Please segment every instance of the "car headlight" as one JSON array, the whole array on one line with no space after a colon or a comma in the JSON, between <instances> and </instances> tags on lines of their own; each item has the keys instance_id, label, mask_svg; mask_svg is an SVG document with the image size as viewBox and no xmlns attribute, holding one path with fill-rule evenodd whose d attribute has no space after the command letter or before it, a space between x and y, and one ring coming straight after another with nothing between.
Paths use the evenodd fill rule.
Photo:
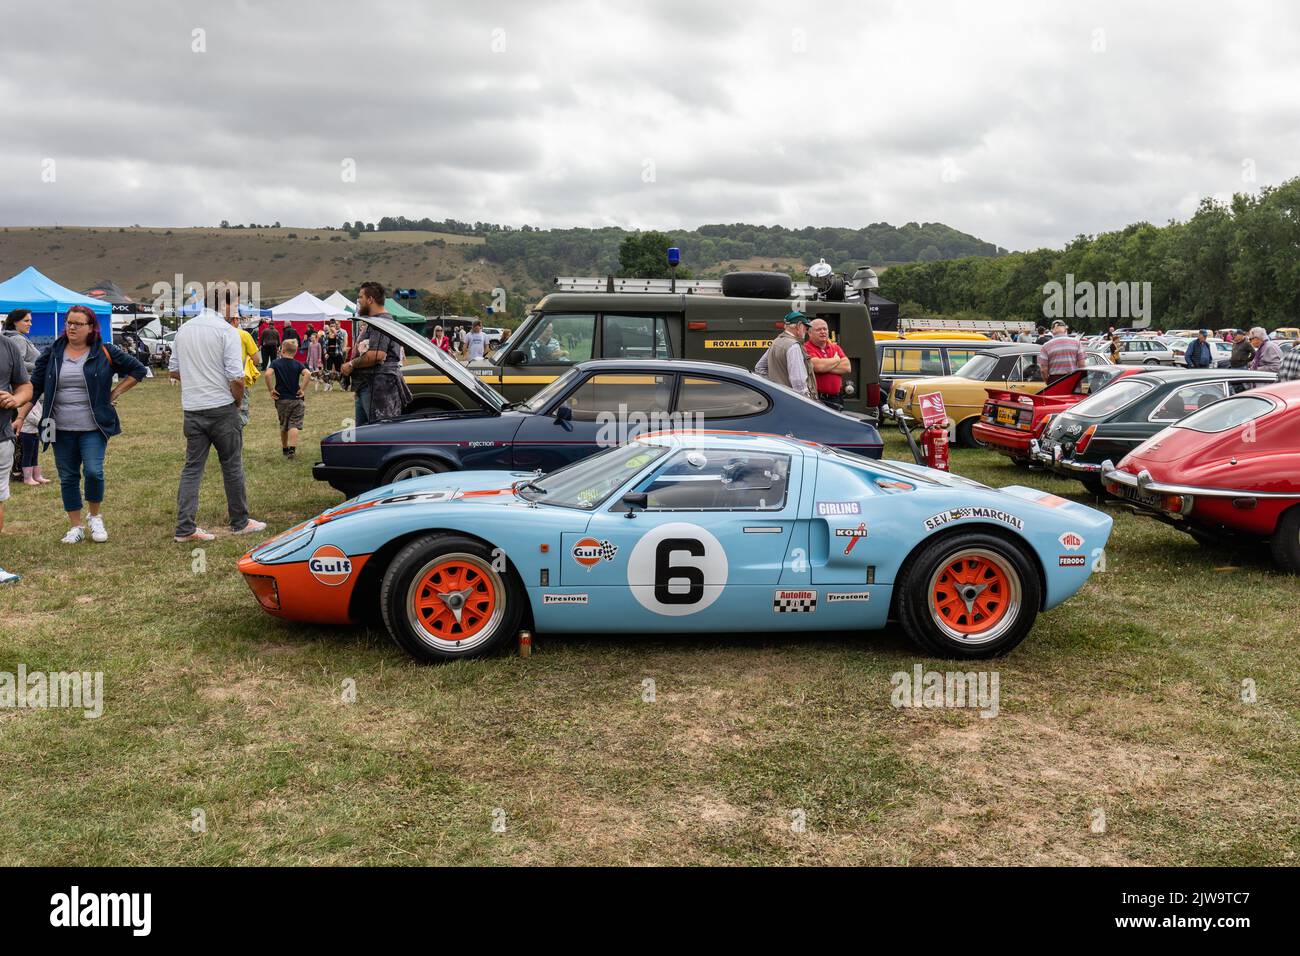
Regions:
<instances>
[{"instance_id":1,"label":"car headlight","mask_svg":"<svg viewBox=\"0 0 1300 956\"><path fill-rule=\"evenodd\" d=\"M254 560L264 563L273 563L303 548L313 539L316 528L314 522L308 521L286 532L277 538L273 539L252 555Z\"/></svg>"}]
</instances>

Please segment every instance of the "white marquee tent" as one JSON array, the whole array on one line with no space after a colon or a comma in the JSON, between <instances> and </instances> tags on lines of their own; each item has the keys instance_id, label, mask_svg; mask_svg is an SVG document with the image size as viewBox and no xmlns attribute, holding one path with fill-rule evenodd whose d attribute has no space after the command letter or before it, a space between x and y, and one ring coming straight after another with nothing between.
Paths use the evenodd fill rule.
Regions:
<instances>
[{"instance_id":1,"label":"white marquee tent","mask_svg":"<svg viewBox=\"0 0 1300 956\"><path fill-rule=\"evenodd\" d=\"M356 303L350 300L336 289L330 296L326 297L323 301L325 305L348 312L350 314L355 314L357 309Z\"/></svg>"}]
</instances>

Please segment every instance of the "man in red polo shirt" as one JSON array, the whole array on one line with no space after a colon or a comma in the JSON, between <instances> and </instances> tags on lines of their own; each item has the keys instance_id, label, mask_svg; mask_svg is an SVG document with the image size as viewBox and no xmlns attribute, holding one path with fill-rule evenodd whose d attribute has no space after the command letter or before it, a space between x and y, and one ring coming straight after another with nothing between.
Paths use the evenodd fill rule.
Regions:
<instances>
[{"instance_id":1,"label":"man in red polo shirt","mask_svg":"<svg viewBox=\"0 0 1300 956\"><path fill-rule=\"evenodd\" d=\"M818 398L825 404L838 410L842 409L842 376L851 371L851 363L842 349L834 342L830 341L828 324L825 320L818 318L813 320L804 347L810 358L815 375Z\"/></svg>"}]
</instances>

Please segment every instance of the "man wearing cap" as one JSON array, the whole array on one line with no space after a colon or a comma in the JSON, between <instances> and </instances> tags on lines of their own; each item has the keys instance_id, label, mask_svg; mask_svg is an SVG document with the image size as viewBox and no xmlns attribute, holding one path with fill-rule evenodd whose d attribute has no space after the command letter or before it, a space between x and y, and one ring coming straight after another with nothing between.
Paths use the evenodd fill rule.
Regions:
<instances>
[{"instance_id":1,"label":"man wearing cap","mask_svg":"<svg viewBox=\"0 0 1300 956\"><path fill-rule=\"evenodd\" d=\"M1212 347L1208 341L1208 329L1200 329L1197 338L1188 345L1185 351L1185 359L1189 368L1209 368L1213 366L1214 360Z\"/></svg>"},{"instance_id":2,"label":"man wearing cap","mask_svg":"<svg viewBox=\"0 0 1300 956\"><path fill-rule=\"evenodd\" d=\"M816 386L811 359L802 346L812 321L803 312L791 310L784 318L784 329L773 341L755 368L755 372L784 387L817 400Z\"/></svg>"},{"instance_id":3,"label":"man wearing cap","mask_svg":"<svg viewBox=\"0 0 1300 956\"><path fill-rule=\"evenodd\" d=\"M1246 368L1252 359L1255 351L1248 340L1244 330L1237 330L1233 336L1233 348L1229 364L1231 368Z\"/></svg>"},{"instance_id":4,"label":"man wearing cap","mask_svg":"<svg viewBox=\"0 0 1300 956\"><path fill-rule=\"evenodd\" d=\"M822 317L812 321L803 349L808 353L815 379L815 388L818 400L829 407L842 410L842 376L851 372L851 363L839 345L830 340L828 323Z\"/></svg>"},{"instance_id":5,"label":"man wearing cap","mask_svg":"<svg viewBox=\"0 0 1300 956\"><path fill-rule=\"evenodd\" d=\"M1045 381L1050 382L1084 367L1086 363L1086 354L1080 342L1068 335L1066 323L1057 319L1052 325L1052 333L1049 339L1042 343L1038 363L1042 368Z\"/></svg>"}]
</instances>

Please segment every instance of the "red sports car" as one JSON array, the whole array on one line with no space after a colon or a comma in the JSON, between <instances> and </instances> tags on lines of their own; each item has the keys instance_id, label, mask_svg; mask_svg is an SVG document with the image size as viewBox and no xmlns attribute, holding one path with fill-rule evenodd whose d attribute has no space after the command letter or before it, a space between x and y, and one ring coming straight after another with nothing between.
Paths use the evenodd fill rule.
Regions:
<instances>
[{"instance_id":1,"label":"red sports car","mask_svg":"<svg viewBox=\"0 0 1300 956\"><path fill-rule=\"evenodd\" d=\"M972 428L972 435L991 449L1010 456L1015 463L1027 465L1030 461L1029 441L1039 437L1054 415L1118 379L1143 371L1143 366L1094 365L1060 377L1035 394L990 388L978 422Z\"/></svg>"},{"instance_id":2,"label":"red sports car","mask_svg":"<svg viewBox=\"0 0 1300 956\"><path fill-rule=\"evenodd\" d=\"M1286 571L1300 572L1300 382L1285 382L1258 387L1212 403L1153 436L1124 457L1118 466L1105 462L1101 473L1107 490L1143 511L1192 534L1199 540L1243 539L1269 542L1275 562Z\"/></svg>"}]
</instances>

